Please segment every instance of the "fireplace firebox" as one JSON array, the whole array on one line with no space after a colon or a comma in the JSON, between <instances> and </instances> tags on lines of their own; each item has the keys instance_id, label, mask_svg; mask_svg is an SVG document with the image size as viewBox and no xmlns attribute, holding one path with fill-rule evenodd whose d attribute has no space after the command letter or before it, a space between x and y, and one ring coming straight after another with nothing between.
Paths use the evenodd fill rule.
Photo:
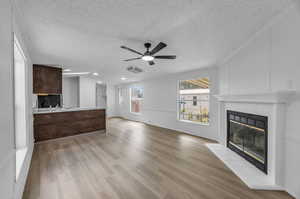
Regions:
<instances>
[{"instance_id":1,"label":"fireplace firebox","mask_svg":"<svg viewBox=\"0 0 300 199\"><path fill-rule=\"evenodd\" d=\"M267 153L268 145L268 118L265 116L263 116L227 110L227 147L234 151L262 171L267 174L267 159L268 151Z\"/></svg>"}]
</instances>

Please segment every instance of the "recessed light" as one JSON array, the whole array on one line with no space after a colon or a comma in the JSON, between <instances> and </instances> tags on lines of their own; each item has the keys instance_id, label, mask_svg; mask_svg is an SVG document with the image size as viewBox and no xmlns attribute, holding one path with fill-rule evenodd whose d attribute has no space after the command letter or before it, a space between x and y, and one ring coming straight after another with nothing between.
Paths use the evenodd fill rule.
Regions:
<instances>
[{"instance_id":1,"label":"recessed light","mask_svg":"<svg viewBox=\"0 0 300 199\"><path fill-rule=\"evenodd\" d=\"M63 75L86 75L91 73L89 72L76 72L72 73L63 73Z\"/></svg>"},{"instance_id":2,"label":"recessed light","mask_svg":"<svg viewBox=\"0 0 300 199\"><path fill-rule=\"evenodd\" d=\"M128 78L125 77L121 77L121 80L126 80Z\"/></svg>"},{"instance_id":3,"label":"recessed light","mask_svg":"<svg viewBox=\"0 0 300 199\"><path fill-rule=\"evenodd\" d=\"M99 74L96 72L93 73L94 76L98 76Z\"/></svg>"},{"instance_id":4,"label":"recessed light","mask_svg":"<svg viewBox=\"0 0 300 199\"><path fill-rule=\"evenodd\" d=\"M98 84L102 84L104 82L100 81L97 81Z\"/></svg>"},{"instance_id":5,"label":"recessed light","mask_svg":"<svg viewBox=\"0 0 300 199\"><path fill-rule=\"evenodd\" d=\"M66 72L70 72L72 70L70 69L65 69L62 71Z\"/></svg>"}]
</instances>

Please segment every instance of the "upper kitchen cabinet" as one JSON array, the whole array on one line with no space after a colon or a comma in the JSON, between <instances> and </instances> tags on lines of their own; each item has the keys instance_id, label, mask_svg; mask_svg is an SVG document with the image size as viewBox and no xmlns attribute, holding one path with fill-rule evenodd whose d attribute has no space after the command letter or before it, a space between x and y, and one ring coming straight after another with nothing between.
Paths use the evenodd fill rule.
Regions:
<instances>
[{"instance_id":1,"label":"upper kitchen cabinet","mask_svg":"<svg viewBox=\"0 0 300 199\"><path fill-rule=\"evenodd\" d=\"M62 92L62 69L60 68L53 67L42 65L33 65L33 93L36 94L61 94Z\"/></svg>"}]
</instances>

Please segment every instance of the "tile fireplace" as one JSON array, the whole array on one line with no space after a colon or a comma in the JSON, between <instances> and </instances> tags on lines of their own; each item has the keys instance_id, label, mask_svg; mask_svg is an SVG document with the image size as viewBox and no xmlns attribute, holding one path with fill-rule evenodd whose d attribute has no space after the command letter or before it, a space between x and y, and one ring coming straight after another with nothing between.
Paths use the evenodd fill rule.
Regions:
<instances>
[{"instance_id":1,"label":"tile fireplace","mask_svg":"<svg viewBox=\"0 0 300 199\"><path fill-rule=\"evenodd\" d=\"M227 147L235 152L251 163L255 166L262 171L267 174L268 170L267 164L268 156L268 118L265 116L257 115L235 111L227 110Z\"/></svg>"}]
</instances>

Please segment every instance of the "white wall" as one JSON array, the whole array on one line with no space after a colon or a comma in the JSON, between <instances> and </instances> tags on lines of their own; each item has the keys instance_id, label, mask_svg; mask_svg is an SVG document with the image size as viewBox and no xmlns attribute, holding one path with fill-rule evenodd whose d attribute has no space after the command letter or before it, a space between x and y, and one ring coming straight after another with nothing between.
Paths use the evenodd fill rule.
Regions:
<instances>
[{"instance_id":1,"label":"white wall","mask_svg":"<svg viewBox=\"0 0 300 199\"><path fill-rule=\"evenodd\" d=\"M111 117L118 116L117 112L116 99L116 90L115 86L111 85L107 85L106 87L107 99L107 104L106 115L107 117Z\"/></svg>"},{"instance_id":2,"label":"white wall","mask_svg":"<svg viewBox=\"0 0 300 199\"><path fill-rule=\"evenodd\" d=\"M166 76L165 77L126 85L121 85L118 87L122 88L123 96L123 104L116 103L117 110L115 111L122 117L155 125L188 133L195 135L212 139L217 139L218 109L216 100L212 95L216 94L218 89L217 74L216 68L208 68L206 69L201 69L194 71ZM180 121L177 118L177 110L178 106L177 101L177 88L179 80L202 78L203 77L208 77L211 82L210 115L211 121L208 126ZM140 86L144 88L144 100L141 113L140 115L135 114L130 112L129 89L133 86ZM116 93L119 91L116 88Z\"/></svg>"},{"instance_id":3,"label":"white wall","mask_svg":"<svg viewBox=\"0 0 300 199\"><path fill-rule=\"evenodd\" d=\"M32 66L29 54L24 43L24 39L19 29L18 16L16 15L16 11L14 8L14 18L12 11L12 1L8 0L2 0L0 3L0 59L0 66L1 70L0 77L0 88L1 92L0 105L0 128L1 130L0 137L0 192L1 198L9 199L16 198L21 198L24 187L32 153L33 145L33 136L32 129L33 125L32 106L32 100L31 96L32 90ZM28 131L27 140L28 153L25 158L25 160L19 176L18 181L15 181L16 170L15 169L15 152L14 129L14 120L13 109L14 105L13 96L13 53L12 49L13 45L13 30L18 38L27 59L26 74L26 106L27 104L26 113L27 133Z\"/></svg>"},{"instance_id":4,"label":"white wall","mask_svg":"<svg viewBox=\"0 0 300 199\"><path fill-rule=\"evenodd\" d=\"M0 77L0 88L1 92L0 103L0 128L1 126L0 140L0 193L3 198L11 199L13 195L15 171L14 149L14 145L13 114L13 98L12 59L12 25L12 17L10 1L8 0L0 1L0 44L0 66L1 70Z\"/></svg>"},{"instance_id":5,"label":"white wall","mask_svg":"<svg viewBox=\"0 0 300 199\"><path fill-rule=\"evenodd\" d=\"M80 107L96 107L96 80L88 77L79 77L79 101Z\"/></svg>"},{"instance_id":6,"label":"white wall","mask_svg":"<svg viewBox=\"0 0 300 199\"><path fill-rule=\"evenodd\" d=\"M79 105L79 77L63 77L62 86L63 104L64 106L69 107L78 107Z\"/></svg>"},{"instance_id":7,"label":"white wall","mask_svg":"<svg viewBox=\"0 0 300 199\"><path fill-rule=\"evenodd\" d=\"M96 80L92 78L86 77L63 77L63 84L62 82L63 90L63 102L64 106L69 107L91 107L106 108L107 95L106 92L106 85L100 84L98 84ZM115 100L114 97L113 100Z\"/></svg>"},{"instance_id":8,"label":"white wall","mask_svg":"<svg viewBox=\"0 0 300 199\"><path fill-rule=\"evenodd\" d=\"M99 108L106 108L106 100L107 96L106 91L106 85L102 84L98 84L97 82L96 87L96 106Z\"/></svg>"},{"instance_id":9,"label":"white wall","mask_svg":"<svg viewBox=\"0 0 300 199\"><path fill-rule=\"evenodd\" d=\"M220 93L225 94L230 94L262 92L290 89L296 89L297 93L292 102L288 105L287 112L287 119L285 135L285 167L284 172L285 180L285 184L287 191L296 197L300 198L300 182L299 178L300 174L300 136L299 129L300 97L300 7L296 2L295 4L279 15L269 24L252 38L238 51L230 58L226 62L220 66L219 72L220 82Z\"/></svg>"}]
</instances>

